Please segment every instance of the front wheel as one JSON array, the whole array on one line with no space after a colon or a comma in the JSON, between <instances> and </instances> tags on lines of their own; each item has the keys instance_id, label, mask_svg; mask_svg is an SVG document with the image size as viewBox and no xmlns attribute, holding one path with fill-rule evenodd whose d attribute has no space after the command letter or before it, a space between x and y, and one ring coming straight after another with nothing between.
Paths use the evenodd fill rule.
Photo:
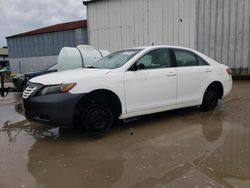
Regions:
<instances>
[{"instance_id":1,"label":"front wheel","mask_svg":"<svg viewBox=\"0 0 250 188\"><path fill-rule=\"evenodd\" d=\"M218 103L218 95L216 91L212 88L208 88L204 95L203 100L201 107L201 110L204 111L210 111L214 110Z\"/></svg>"},{"instance_id":2,"label":"front wheel","mask_svg":"<svg viewBox=\"0 0 250 188\"><path fill-rule=\"evenodd\" d=\"M110 109L107 107L101 105L93 104L94 105L90 105L87 109L82 115L82 125L86 130L89 133L93 136L101 136L105 134L111 127L113 123L113 115Z\"/></svg>"}]
</instances>

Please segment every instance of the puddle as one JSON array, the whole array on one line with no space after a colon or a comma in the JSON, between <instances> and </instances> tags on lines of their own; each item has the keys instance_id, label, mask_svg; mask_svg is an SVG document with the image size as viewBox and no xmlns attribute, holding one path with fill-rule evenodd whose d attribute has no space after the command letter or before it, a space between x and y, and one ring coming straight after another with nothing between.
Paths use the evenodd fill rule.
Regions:
<instances>
[{"instance_id":1,"label":"puddle","mask_svg":"<svg viewBox=\"0 0 250 188\"><path fill-rule=\"evenodd\" d=\"M89 138L83 131L70 129L60 129L29 122L23 117L20 102L17 96L9 96L8 102L0 105L0 146L1 150L0 161L0 187L9 187L18 188L22 187L53 188L57 187L64 188L69 187L76 188L80 187L97 188L117 187L121 188L174 187L196 188L201 187L231 187L246 188L250 187L250 124L249 109L250 103L249 98L250 84L237 82L231 96L220 103L216 111L204 113L195 108L189 108L156 114L143 117L139 120L116 126L107 136L97 139Z\"/></svg>"}]
</instances>

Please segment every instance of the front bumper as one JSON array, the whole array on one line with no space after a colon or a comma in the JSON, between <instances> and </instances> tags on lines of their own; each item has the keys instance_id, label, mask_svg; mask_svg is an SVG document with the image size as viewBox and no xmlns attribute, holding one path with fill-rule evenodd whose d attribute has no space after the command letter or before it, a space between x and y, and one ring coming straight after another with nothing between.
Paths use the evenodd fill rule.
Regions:
<instances>
[{"instance_id":1,"label":"front bumper","mask_svg":"<svg viewBox=\"0 0 250 188\"><path fill-rule=\"evenodd\" d=\"M61 94L54 94L42 96L31 96L28 98L23 100L25 115L28 120L33 121L39 122L50 125L64 127L72 126L73 122L74 110L78 102L83 96L85 94L83 94L59 93Z\"/></svg>"}]
</instances>

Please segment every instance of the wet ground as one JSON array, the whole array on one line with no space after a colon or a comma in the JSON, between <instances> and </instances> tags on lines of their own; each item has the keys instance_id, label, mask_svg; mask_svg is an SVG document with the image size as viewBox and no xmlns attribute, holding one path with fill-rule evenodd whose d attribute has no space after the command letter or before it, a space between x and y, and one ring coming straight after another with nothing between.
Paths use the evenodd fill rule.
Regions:
<instances>
[{"instance_id":1,"label":"wet ground","mask_svg":"<svg viewBox=\"0 0 250 188\"><path fill-rule=\"evenodd\" d=\"M129 187L136 188L166 188L171 187L196 188L229 187L250 188L250 81L239 81L234 84L233 93L221 102L215 111L204 113L195 108L182 109L143 117L139 120L126 124L119 124L105 137L98 139L94 139L87 136L81 131L55 128L51 129L45 126L26 121L22 114L21 101L19 95L10 95L6 98L0 98L0 188L23 188L27 187L34 188L101 188L112 187L125 188Z\"/></svg>"}]
</instances>

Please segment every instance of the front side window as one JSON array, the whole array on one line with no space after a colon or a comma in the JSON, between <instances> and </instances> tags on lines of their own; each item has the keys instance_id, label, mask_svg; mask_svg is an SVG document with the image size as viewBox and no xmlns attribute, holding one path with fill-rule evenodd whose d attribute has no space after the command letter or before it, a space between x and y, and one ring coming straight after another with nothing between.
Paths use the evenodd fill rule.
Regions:
<instances>
[{"instance_id":1,"label":"front side window","mask_svg":"<svg viewBox=\"0 0 250 188\"><path fill-rule=\"evenodd\" d=\"M151 69L164 68L171 67L171 60L169 50L167 49L161 48L163 49L156 49L149 52L137 61L137 65L142 65L140 69Z\"/></svg>"},{"instance_id":2,"label":"front side window","mask_svg":"<svg viewBox=\"0 0 250 188\"><path fill-rule=\"evenodd\" d=\"M142 50L140 49L130 49L128 50L124 50L113 53L105 57L94 63L93 64L92 66L86 68L90 68L107 69L115 69L120 67L127 63L128 61L138 53Z\"/></svg>"}]
</instances>

